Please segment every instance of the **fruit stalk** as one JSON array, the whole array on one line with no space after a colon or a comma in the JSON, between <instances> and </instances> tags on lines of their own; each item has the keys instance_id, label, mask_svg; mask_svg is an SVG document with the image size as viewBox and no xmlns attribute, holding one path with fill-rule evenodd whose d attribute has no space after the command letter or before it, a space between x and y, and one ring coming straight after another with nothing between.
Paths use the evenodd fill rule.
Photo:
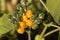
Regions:
<instances>
[{"instance_id":1,"label":"fruit stalk","mask_svg":"<svg viewBox=\"0 0 60 40\"><path fill-rule=\"evenodd\" d=\"M31 40L31 34L30 36L31 31L29 29L28 34L28 40Z\"/></svg>"},{"instance_id":2,"label":"fruit stalk","mask_svg":"<svg viewBox=\"0 0 60 40\"><path fill-rule=\"evenodd\" d=\"M55 29L45 34L44 37L45 37L51 34L60 30L60 29Z\"/></svg>"},{"instance_id":3,"label":"fruit stalk","mask_svg":"<svg viewBox=\"0 0 60 40\"><path fill-rule=\"evenodd\" d=\"M44 27L44 28L41 34L40 33L40 38L44 37L44 35L48 27L44 24L46 23L43 23Z\"/></svg>"}]
</instances>

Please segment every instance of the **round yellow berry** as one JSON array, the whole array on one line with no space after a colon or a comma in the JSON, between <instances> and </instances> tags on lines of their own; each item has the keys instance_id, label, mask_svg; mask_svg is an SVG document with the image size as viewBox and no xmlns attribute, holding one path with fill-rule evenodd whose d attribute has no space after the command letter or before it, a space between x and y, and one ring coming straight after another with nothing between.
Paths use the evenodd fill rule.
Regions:
<instances>
[{"instance_id":1,"label":"round yellow berry","mask_svg":"<svg viewBox=\"0 0 60 40\"><path fill-rule=\"evenodd\" d=\"M27 10L26 15L29 19L32 15L32 10Z\"/></svg>"},{"instance_id":2,"label":"round yellow berry","mask_svg":"<svg viewBox=\"0 0 60 40\"><path fill-rule=\"evenodd\" d=\"M31 27L33 23L32 20L27 20L26 23L27 26Z\"/></svg>"},{"instance_id":3,"label":"round yellow berry","mask_svg":"<svg viewBox=\"0 0 60 40\"><path fill-rule=\"evenodd\" d=\"M28 18L27 17L27 16L23 15L22 18L22 19L25 23Z\"/></svg>"},{"instance_id":4,"label":"round yellow berry","mask_svg":"<svg viewBox=\"0 0 60 40\"><path fill-rule=\"evenodd\" d=\"M20 22L20 28L23 28L24 29L26 25L26 23L24 22Z\"/></svg>"},{"instance_id":5,"label":"round yellow berry","mask_svg":"<svg viewBox=\"0 0 60 40\"><path fill-rule=\"evenodd\" d=\"M24 29L20 28L16 31L20 34L23 34L24 33Z\"/></svg>"}]
</instances>

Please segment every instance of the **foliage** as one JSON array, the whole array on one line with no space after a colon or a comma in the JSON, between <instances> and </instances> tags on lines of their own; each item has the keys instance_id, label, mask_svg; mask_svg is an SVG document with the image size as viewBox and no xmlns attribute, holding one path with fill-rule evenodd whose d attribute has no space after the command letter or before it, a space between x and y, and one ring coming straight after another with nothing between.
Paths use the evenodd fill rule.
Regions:
<instances>
[{"instance_id":1,"label":"foliage","mask_svg":"<svg viewBox=\"0 0 60 40\"><path fill-rule=\"evenodd\" d=\"M47 4L46 4L50 12L50 13L53 17L56 23L60 24L60 20L59 22L60 18L60 3L59 5L60 0L47 0Z\"/></svg>"},{"instance_id":2,"label":"foliage","mask_svg":"<svg viewBox=\"0 0 60 40\"><path fill-rule=\"evenodd\" d=\"M46 40L46 37L49 35L50 36L50 34L51 34L57 31L59 31L60 29L59 25L60 25L60 16L59 16L59 13L60 13L60 4L59 4L60 0L35 0L33 1L33 0L18 0L18 1L15 0L18 3L15 3L15 5L12 5L12 9L11 9L11 5L4 5L4 4L2 4L0 5L1 8L0 9L3 9L3 10L0 10L0 40L5 40L6 38L7 40L18 40L18 38L17 38L17 32L16 32L18 30L19 31L19 35L20 35L20 31L23 32L20 30L22 26L24 27L24 32L26 32L28 34L28 37L27 36L28 40L31 40L32 39L32 40ZM25 20L26 22L23 23L26 23L27 22L27 25L29 25L29 26L27 26L25 25L24 24L22 25L22 24L20 24L23 20L22 20L22 15L26 15L26 13L27 13L27 16L32 16L30 18L29 17L27 19L32 20L32 21L29 21L27 22L27 20ZM47 30L49 28L51 30L53 26L53 30L52 31ZM59 33L59 36L58 39L60 40L59 38L60 38L60 33ZM1 7L1 6L5 6L4 8L6 9L3 9L3 7ZM6 2L10 4L11 2L9 3L9 1ZM30 10L30 12L27 12L28 10ZM26 17L24 18L23 19L26 19ZM52 39L49 39L49 40L52 40ZM5 39L2 38L4 37ZM6 6L8 6L7 8ZM31 26L30 28L29 26ZM47 34L46 31L47 31ZM55 36L55 35L52 35ZM33 38L30 38L33 37ZM8 11L10 11L8 12ZM28 14L28 13L30 13ZM32 14L30 15L30 14ZM31 35L33 35L31 36ZM3 0L4 1L4 0ZM6 8L5 7L6 7ZM25 26L25 27L24 26ZM19 29L19 30L18 29ZM58 33L58 32L57 32ZM23 35L23 34L22 34ZM58 34L57 34L58 35ZM50 38L50 37L49 37ZM7 39L8 38L8 39ZM48 40L48 39L47 39Z\"/></svg>"},{"instance_id":3,"label":"foliage","mask_svg":"<svg viewBox=\"0 0 60 40\"><path fill-rule=\"evenodd\" d=\"M9 21L8 16L7 14L3 14L1 18L0 16L0 35L4 34L10 31L11 29L12 31L12 26L13 26L11 22Z\"/></svg>"}]
</instances>

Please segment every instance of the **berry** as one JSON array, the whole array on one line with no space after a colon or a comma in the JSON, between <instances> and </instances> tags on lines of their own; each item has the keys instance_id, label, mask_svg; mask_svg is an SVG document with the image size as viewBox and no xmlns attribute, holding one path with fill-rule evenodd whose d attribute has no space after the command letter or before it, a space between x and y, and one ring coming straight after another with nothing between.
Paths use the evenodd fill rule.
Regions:
<instances>
[{"instance_id":1,"label":"berry","mask_svg":"<svg viewBox=\"0 0 60 40\"><path fill-rule=\"evenodd\" d=\"M24 29L20 28L16 31L20 34L23 34L24 33Z\"/></svg>"},{"instance_id":2,"label":"berry","mask_svg":"<svg viewBox=\"0 0 60 40\"><path fill-rule=\"evenodd\" d=\"M31 27L33 23L32 20L27 20L26 23L27 26Z\"/></svg>"},{"instance_id":3,"label":"berry","mask_svg":"<svg viewBox=\"0 0 60 40\"><path fill-rule=\"evenodd\" d=\"M26 15L29 19L32 15L32 12L33 11L29 10L26 12Z\"/></svg>"},{"instance_id":4,"label":"berry","mask_svg":"<svg viewBox=\"0 0 60 40\"><path fill-rule=\"evenodd\" d=\"M26 22L28 18L26 17L28 16L23 15L22 18L23 21Z\"/></svg>"},{"instance_id":5,"label":"berry","mask_svg":"<svg viewBox=\"0 0 60 40\"><path fill-rule=\"evenodd\" d=\"M34 23L32 26L32 30L33 28L34 30L38 28L38 24Z\"/></svg>"},{"instance_id":6,"label":"berry","mask_svg":"<svg viewBox=\"0 0 60 40\"><path fill-rule=\"evenodd\" d=\"M24 29L26 25L26 23L24 22L20 22L20 27Z\"/></svg>"}]
</instances>

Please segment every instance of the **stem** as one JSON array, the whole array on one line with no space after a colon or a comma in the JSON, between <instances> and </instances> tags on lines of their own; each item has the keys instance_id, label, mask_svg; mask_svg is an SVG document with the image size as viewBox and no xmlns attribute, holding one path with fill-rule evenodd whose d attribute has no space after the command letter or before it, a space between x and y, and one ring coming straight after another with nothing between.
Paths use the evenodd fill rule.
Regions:
<instances>
[{"instance_id":1,"label":"stem","mask_svg":"<svg viewBox=\"0 0 60 40\"><path fill-rule=\"evenodd\" d=\"M59 27L56 25L51 25L54 27L59 28L57 29L53 30L45 34L44 37L45 37L55 32L60 30L60 27ZM50 13L49 9L47 7L42 0L40 0L41 4L44 6L48 13L49 12ZM44 28L43 32L41 33L42 37L47 27L45 28Z\"/></svg>"},{"instance_id":2,"label":"stem","mask_svg":"<svg viewBox=\"0 0 60 40\"><path fill-rule=\"evenodd\" d=\"M40 0L41 4L44 6L48 13L49 12L50 13L49 9L47 7L42 0Z\"/></svg>"},{"instance_id":3,"label":"stem","mask_svg":"<svg viewBox=\"0 0 60 40\"><path fill-rule=\"evenodd\" d=\"M59 29L60 29L60 27L56 25L50 25Z\"/></svg>"},{"instance_id":4,"label":"stem","mask_svg":"<svg viewBox=\"0 0 60 40\"><path fill-rule=\"evenodd\" d=\"M28 34L28 40L31 40L31 36L30 35L31 31L29 29Z\"/></svg>"},{"instance_id":5,"label":"stem","mask_svg":"<svg viewBox=\"0 0 60 40\"><path fill-rule=\"evenodd\" d=\"M40 36L42 38L47 29L47 26L45 26Z\"/></svg>"},{"instance_id":6,"label":"stem","mask_svg":"<svg viewBox=\"0 0 60 40\"><path fill-rule=\"evenodd\" d=\"M44 37L45 37L55 32L60 30L60 29L57 29L53 30L45 34Z\"/></svg>"}]
</instances>

